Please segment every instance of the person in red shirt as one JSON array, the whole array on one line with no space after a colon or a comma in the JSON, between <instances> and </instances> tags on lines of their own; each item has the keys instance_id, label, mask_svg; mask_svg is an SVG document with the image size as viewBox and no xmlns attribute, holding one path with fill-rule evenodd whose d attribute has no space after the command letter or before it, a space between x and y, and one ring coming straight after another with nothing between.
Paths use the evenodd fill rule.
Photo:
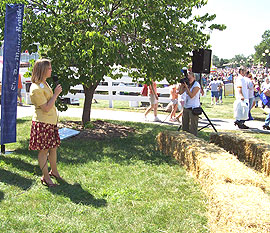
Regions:
<instances>
[{"instance_id":1,"label":"person in red shirt","mask_svg":"<svg viewBox=\"0 0 270 233\"><path fill-rule=\"evenodd\" d=\"M22 88L21 76L19 73L18 78L18 88L17 93L18 99L19 103L18 101L19 106L22 106L23 105L22 100L21 90Z\"/></svg>"}]
</instances>

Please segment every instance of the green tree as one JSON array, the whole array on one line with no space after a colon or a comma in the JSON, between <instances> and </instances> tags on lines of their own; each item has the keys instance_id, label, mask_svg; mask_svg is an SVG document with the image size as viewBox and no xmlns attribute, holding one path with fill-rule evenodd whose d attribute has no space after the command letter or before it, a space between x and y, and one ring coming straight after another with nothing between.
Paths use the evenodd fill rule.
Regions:
<instances>
[{"instance_id":1,"label":"green tree","mask_svg":"<svg viewBox=\"0 0 270 233\"><path fill-rule=\"evenodd\" d=\"M266 49L270 50L270 30L266 30L262 36L262 40L259 44L254 47L255 48L255 52L254 59L256 63L260 63L262 62L266 63L267 61L267 57L269 60L269 53L267 56L263 56L263 52L264 54Z\"/></svg>"},{"instance_id":2,"label":"green tree","mask_svg":"<svg viewBox=\"0 0 270 233\"><path fill-rule=\"evenodd\" d=\"M40 42L41 56L51 58L54 72L58 74L63 87L63 95L69 91L70 87L79 84L83 85L85 97L82 120L84 124L90 120L91 105L95 89L104 76L119 77L122 72L114 73L116 67L122 67L119 71L127 70L133 79L143 78L147 84L151 80L161 80L165 78L171 83L175 81L179 75L181 66L187 65L190 60L190 52L195 49L204 48L209 37L205 29L225 29L224 25L208 24L214 19L216 15L193 16L192 10L207 4L205 0L175 0L169 1L149 0L36 0L23 0L25 7L25 14L23 28L23 49L27 48L30 53L37 49L33 42ZM2 0L0 4L0 23L2 29L4 24L5 4L13 1ZM0 37L3 38L3 31Z\"/></svg>"},{"instance_id":3,"label":"green tree","mask_svg":"<svg viewBox=\"0 0 270 233\"><path fill-rule=\"evenodd\" d=\"M220 60L218 56L214 55L213 55L212 59L212 63L214 66L219 67L220 63Z\"/></svg>"}]
</instances>

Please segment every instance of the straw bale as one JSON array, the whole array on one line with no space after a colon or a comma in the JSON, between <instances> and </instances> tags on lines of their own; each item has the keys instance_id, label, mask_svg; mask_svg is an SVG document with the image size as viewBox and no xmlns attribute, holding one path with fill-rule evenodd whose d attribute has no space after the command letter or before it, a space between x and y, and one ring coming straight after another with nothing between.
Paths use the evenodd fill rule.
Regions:
<instances>
[{"instance_id":1,"label":"straw bale","mask_svg":"<svg viewBox=\"0 0 270 233\"><path fill-rule=\"evenodd\" d=\"M210 205L209 208L209 220L211 232L270 232L270 200L268 195L264 192L268 184L263 174L259 173L242 163L233 155L216 145L209 143L190 134L185 132L162 132L157 136L158 148L168 155L172 155L183 165L190 171L201 184L203 190L208 197ZM268 152L268 159L270 155ZM269 169L269 163L267 169Z\"/></svg>"},{"instance_id":2,"label":"straw bale","mask_svg":"<svg viewBox=\"0 0 270 233\"><path fill-rule=\"evenodd\" d=\"M266 182L263 176L257 173L253 170L247 167L236 159L232 159L230 158L226 159L226 157L221 157L217 159L206 158L200 161L200 170L197 176L199 180L204 180L206 186L211 185L217 182L239 184L250 184L260 188L264 191L266 190L267 186Z\"/></svg>"},{"instance_id":3,"label":"straw bale","mask_svg":"<svg viewBox=\"0 0 270 233\"><path fill-rule=\"evenodd\" d=\"M262 172L268 176L270 175L270 151L266 151L268 152L265 152L263 157L262 164Z\"/></svg>"},{"instance_id":4,"label":"straw bale","mask_svg":"<svg viewBox=\"0 0 270 233\"><path fill-rule=\"evenodd\" d=\"M210 216L209 221L211 228L211 232L270 232L270 201L268 196L260 189L253 186L247 185L223 184L218 184L211 187L211 192L209 192L209 206Z\"/></svg>"},{"instance_id":5,"label":"straw bale","mask_svg":"<svg viewBox=\"0 0 270 233\"><path fill-rule=\"evenodd\" d=\"M207 185L212 184L218 181L219 182L241 184L251 184L264 190L266 189L267 185L264 177L246 166L242 163L234 156L223 149L211 143L209 143L190 134L185 132L163 132L158 135L158 144L161 145L163 153L173 155L175 159L179 161L189 171L198 178L203 185Z\"/></svg>"},{"instance_id":6,"label":"straw bale","mask_svg":"<svg viewBox=\"0 0 270 233\"><path fill-rule=\"evenodd\" d=\"M270 163L269 159L269 155L270 145L262 142L256 139L246 136L244 137L238 134L222 133L212 133L210 136L210 141L223 148L236 156L241 161L245 162L256 170L264 173L268 176L270 172L269 163Z\"/></svg>"}]
</instances>

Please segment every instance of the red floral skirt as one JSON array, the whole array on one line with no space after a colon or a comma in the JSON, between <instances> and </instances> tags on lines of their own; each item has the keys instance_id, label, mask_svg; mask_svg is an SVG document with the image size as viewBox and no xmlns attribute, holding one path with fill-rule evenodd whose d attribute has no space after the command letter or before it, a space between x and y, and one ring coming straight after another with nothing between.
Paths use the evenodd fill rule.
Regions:
<instances>
[{"instance_id":1,"label":"red floral skirt","mask_svg":"<svg viewBox=\"0 0 270 233\"><path fill-rule=\"evenodd\" d=\"M32 121L32 125L31 129L29 146L29 150L43 150L58 147L60 144L60 139L57 125L40 122Z\"/></svg>"}]
</instances>

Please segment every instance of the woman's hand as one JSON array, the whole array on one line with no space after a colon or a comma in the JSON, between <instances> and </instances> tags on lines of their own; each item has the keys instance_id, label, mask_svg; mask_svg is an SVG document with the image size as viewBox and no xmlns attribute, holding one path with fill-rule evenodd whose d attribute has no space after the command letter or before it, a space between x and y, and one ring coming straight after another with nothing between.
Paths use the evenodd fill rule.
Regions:
<instances>
[{"instance_id":1,"label":"woman's hand","mask_svg":"<svg viewBox=\"0 0 270 233\"><path fill-rule=\"evenodd\" d=\"M181 83L179 87L178 95L179 93L180 95L184 93L186 89L185 85L182 83Z\"/></svg>"},{"instance_id":2,"label":"woman's hand","mask_svg":"<svg viewBox=\"0 0 270 233\"><path fill-rule=\"evenodd\" d=\"M47 112L51 111L50 110L54 105L57 98L62 91L62 88L60 84L58 84L54 90L54 93L52 97L47 103L40 106L40 108L43 110L41 111Z\"/></svg>"},{"instance_id":3,"label":"woman's hand","mask_svg":"<svg viewBox=\"0 0 270 233\"><path fill-rule=\"evenodd\" d=\"M62 92L62 88L60 84L58 84L54 90L54 94L58 97L61 92Z\"/></svg>"}]
</instances>

